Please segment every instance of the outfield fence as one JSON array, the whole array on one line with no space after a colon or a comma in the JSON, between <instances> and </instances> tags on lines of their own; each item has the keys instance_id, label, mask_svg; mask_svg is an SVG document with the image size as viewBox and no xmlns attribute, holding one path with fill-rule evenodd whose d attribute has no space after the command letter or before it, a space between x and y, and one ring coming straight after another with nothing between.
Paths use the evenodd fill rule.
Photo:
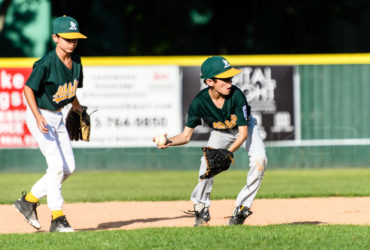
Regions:
<instances>
[{"instance_id":1,"label":"outfield fence","mask_svg":"<svg viewBox=\"0 0 370 250\"><path fill-rule=\"evenodd\" d=\"M370 106L370 54L335 54L333 55L290 55L252 56L242 55L226 56L232 65L242 69L243 73L235 79L234 84L241 88L245 94L259 123L259 128L266 144L269 168L370 167L370 116L367 111ZM205 143L210 130L204 126L199 126L195 131L192 142L185 146L171 148L165 151L156 149L150 139L158 133L166 132L170 135L181 132L185 122L187 109L193 97L203 86L199 78L200 65L207 56L175 56L171 57L125 57L83 58L85 80L83 89L79 90L78 99L92 110L99 110L92 117L92 133L91 142L73 142L78 170L109 170L182 169L197 170L200 162L201 148ZM45 171L45 161L38 149L24 122L25 101L22 95L23 86L31 71L32 65L36 59L26 58L2 58L0 64L0 172L23 171ZM238 168L248 168L248 157L239 150L235 155Z\"/></svg>"}]
</instances>

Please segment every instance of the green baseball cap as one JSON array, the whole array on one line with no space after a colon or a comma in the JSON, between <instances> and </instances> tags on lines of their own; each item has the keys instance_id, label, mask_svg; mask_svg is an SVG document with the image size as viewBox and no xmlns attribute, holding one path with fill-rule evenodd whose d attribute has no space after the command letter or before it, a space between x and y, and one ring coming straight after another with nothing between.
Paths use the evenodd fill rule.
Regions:
<instances>
[{"instance_id":1,"label":"green baseball cap","mask_svg":"<svg viewBox=\"0 0 370 250\"><path fill-rule=\"evenodd\" d=\"M78 22L73 18L65 15L55 19L53 23L53 34L56 34L64 38L69 39L84 39L88 38L84 35L80 33Z\"/></svg>"},{"instance_id":2,"label":"green baseball cap","mask_svg":"<svg viewBox=\"0 0 370 250\"><path fill-rule=\"evenodd\" d=\"M220 56L214 56L207 58L203 63L201 67L201 78L203 79L220 78L229 78L234 76L242 72L241 70L234 68L232 68L230 64L224 57Z\"/></svg>"}]
</instances>

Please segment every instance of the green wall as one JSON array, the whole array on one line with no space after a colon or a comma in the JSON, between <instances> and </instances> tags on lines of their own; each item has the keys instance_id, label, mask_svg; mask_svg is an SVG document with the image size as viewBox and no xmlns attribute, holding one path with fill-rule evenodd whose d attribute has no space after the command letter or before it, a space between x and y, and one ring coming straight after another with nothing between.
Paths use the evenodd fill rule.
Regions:
<instances>
[{"instance_id":1,"label":"green wall","mask_svg":"<svg viewBox=\"0 0 370 250\"><path fill-rule=\"evenodd\" d=\"M166 150L160 150L156 148L126 148L74 149L77 170L160 170L164 169L169 170L191 170L198 171L202 152L200 147L185 147L183 146L170 148ZM314 147L267 147L268 168L272 169L277 168L321 168L344 167L370 167L370 159L369 154L370 150L370 146L336 146ZM7 150L1 149L0 154L1 163L0 166L0 172L43 172L46 168L46 163L39 149L17 149ZM240 148L235 155L236 168L248 170L248 157Z\"/></svg>"},{"instance_id":2,"label":"green wall","mask_svg":"<svg viewBox=\"0 0 370 250\"><path fill-rule=\"evenodd\" d=\"M356 65L309 65L299 66L300 81L301 89L301 118L302 130L301 128L302 139L333 139L356 138L370 138L370 116L369 112L370 104L370 65L364 65L358 64Z\"/></svg>"}]
</instances>

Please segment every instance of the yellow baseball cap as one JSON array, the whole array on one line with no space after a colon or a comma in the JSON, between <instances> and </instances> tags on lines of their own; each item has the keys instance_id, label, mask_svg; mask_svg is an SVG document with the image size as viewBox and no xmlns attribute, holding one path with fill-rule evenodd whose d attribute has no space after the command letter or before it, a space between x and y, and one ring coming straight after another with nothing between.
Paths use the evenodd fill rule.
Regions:
<instances>
[{"instance_id":1,"label":"yellow baseball cap","mask_svg":"<svg viewBox=\"0 0 370 250\"><path fill-rule=\"evenodd\" d=\"M84 35L80 33L78 23L74 18L67 16L64 15L55 19L53 23L53 34L56 34L64 38L69 39L85 39L88 38Z\"/></svg>"}]
</instances>

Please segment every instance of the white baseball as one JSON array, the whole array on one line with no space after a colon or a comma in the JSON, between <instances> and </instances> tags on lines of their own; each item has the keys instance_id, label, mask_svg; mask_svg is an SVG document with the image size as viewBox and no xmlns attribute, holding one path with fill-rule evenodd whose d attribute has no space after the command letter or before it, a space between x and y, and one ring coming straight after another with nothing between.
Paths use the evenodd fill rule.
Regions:
<instances>
[{"instance_id":1,"label":"white baseball","mask_svg":"<svg viewBox=\"0 0 370 250\"><path fill-rule=\"evenodd\" d=\"M155 144L156 142L157 146L161 146L165 144L167 140L165 136L163 135L157 135L155 138Z\"/></svg>"}]
</instances>

